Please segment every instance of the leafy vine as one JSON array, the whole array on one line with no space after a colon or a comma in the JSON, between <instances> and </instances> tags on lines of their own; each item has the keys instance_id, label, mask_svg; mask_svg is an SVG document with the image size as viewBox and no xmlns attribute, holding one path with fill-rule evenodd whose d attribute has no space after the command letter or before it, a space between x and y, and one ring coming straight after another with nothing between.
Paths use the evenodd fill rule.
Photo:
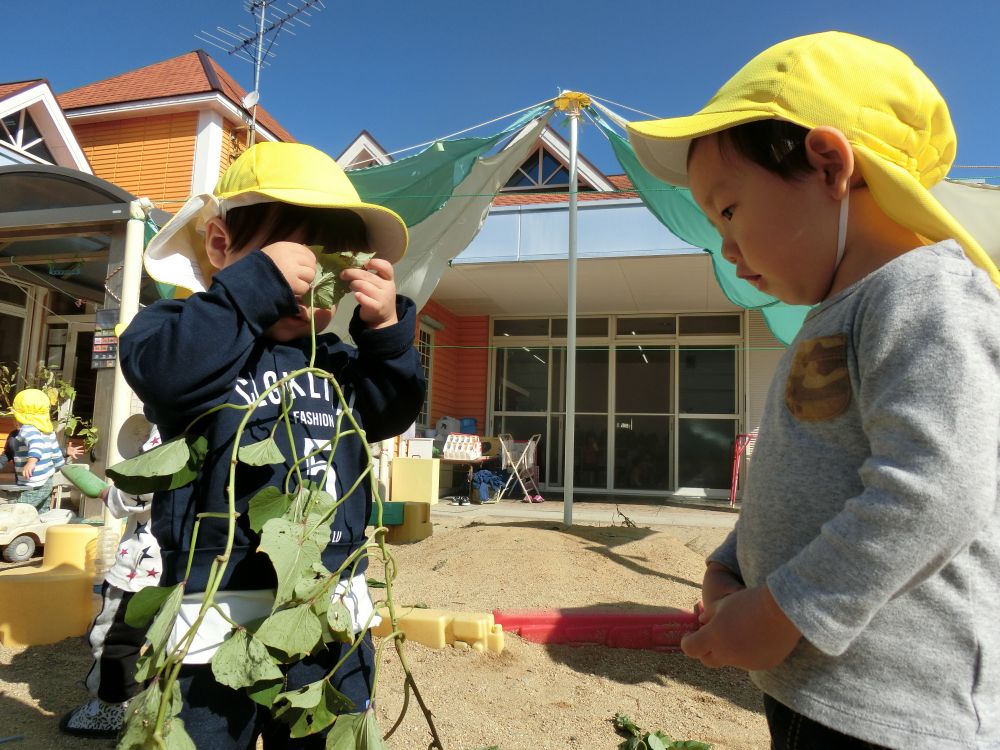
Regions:
<instances>
[{"instance_id":1,"label":"leafy vine","mask_svg":"<svg viewBox=\"0 0 1000 750\"><path fill-rule=\"evenodd\" d=\"M179 716L183 703L177 677L203 619L214 610L234 627L210 661L217 682L246 693L254 701L271 709L274 716L289 725L291 737L302 737L330 729L326 742L328 750L381 750L406 713L411 692L430 727L430 748L444 749L432 718L407 663L393 597L396 561L386 544L382 501L372 469L371 451L334 375L315 366L316 334L313 330L310 365L290 373L270 385L249 405L225 404L203 412L188 425L184 434L106 470L119 488L131 494L176 489L190 483L198 475L208 450L207 439L192 432L198 421L223 408L246 411L236 431L229 469L228 513L202 513L196 518L184 579L174 586L143 588L129 603L125 622L135 627L148 627L146 642L137 666L137 679L149 686L131 701L119 749L191 750L194 746ZM260 535L260 551L268 556L276 574L277 586L270 614L261 621L242 625L229 619L215 600L232 552L237 518L235 490L237 465L260 466L286 462L273 436L282 426L291 433L289 383L306 374L328 380L339 400L334 439L299 458L292 443L291 465L282 487L267 486L249 499L249 526ZM404 699L401 715L384 739L371 706L357 712L349 699L334 688L330 679L347 657L360 647L371 618L356 636L353 620L345 601L352 580L363 558L380 556L385 578L376 587L385 593L374 603L387 609L392 631L376 648L371 694L374 703L385 647L391 639L404 671ZM374 530L367 543L353 552L336 570L329 570L320 562L337 510L365 480L369 482L376 512ZM197 618L175 645L170 644L192 567L200 523L209 516L229 520L225 550L212 562ZM366 449L367 467L339 499L322 490L340 439L355 435ZM289 691L281 668L335 642L346 646L339 662L322 679ZM241 438L255 409L275 391L281 396L281 412L266 440L241 446ZM336 267L321 275L315 286L317 306L330 306L344 290L333 290ZM324 474L319 484L303 479L302 464L329 450Z\"/></svg>"}]
</instances>

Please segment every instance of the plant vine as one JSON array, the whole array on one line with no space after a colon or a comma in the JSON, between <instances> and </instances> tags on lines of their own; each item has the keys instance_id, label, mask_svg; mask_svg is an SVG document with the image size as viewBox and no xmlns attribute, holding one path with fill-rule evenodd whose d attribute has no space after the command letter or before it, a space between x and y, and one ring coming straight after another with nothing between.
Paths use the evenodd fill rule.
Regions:
<instances>
[{"instance_id":1,"label":"plant vine","mask_svg":"<svg viewBox=\"0 0 1000 750\"><path fill-rule=\"evenodd\" d=\"M374 604L387 610L392 632L377 646L371 693L374 702L385 646L391 639L404 672L403 712L385 737L390 736L405 715L411 692L427 722L431 736L429 747L443 750L441 739L407 662L392 593L397 564L386 543L382 501L372 469L372 456L364 434L332 373L313 366L315 343L310 365L288 374L266 388L254 402L245 406L228 404L211 409L192 420L184 434L107 470L117 486L128 493L180 488L197 477L208 449L207 440L192 431L197 422L222 407L246 410L236 432L229 468L228 513L202 513L196 518L184 580L172 587L152 587L139 591L129 604L126 621L136 627L148 626L147 643L137 665L137 680L148 682L148 687L131 701L119 750L147 749L188 750L194 746L180 719L182 700L177 677L199 626L211 611L222 615L234 628L211 659L215 680L234 689L245 690L252 700L271 709L275 717L289 724L291 737L307 736L331 728L326 741L327 750L379 750L386 747L371 706L358 711L329 681L344 660L360 646L371 619L357 636L344 598L362 559L380 556L384 571L383 595ZM249 499L249 526L260 535L260 550L268 556L278 578L272 610L263 621L244 626L229 619L215 600L232 552L237 518L235 490L237 465L259 466L286 462L273 436L282 423L290 430L287 387L294 378L309 374L328 380L339 401L335 435L327 445L299 458L292 444L291 465L282 487L267 486ZM377 522L369 540L331 572L320 562L337 510L365 480L370 484ZM196 620L172 648L170 642L189 577L201 521L211 517L228 519L225 551L212 562ZM301 465L323 450L329 450L325 471L330 472L338 441L351 434L360 438L368 460L366 469L338 500L323 490L325 474L318 485L302 478ZM339 662L322 679L295 690L287 690L281 668L335 642L347 646ZM240 440L255 409L275 390L281 395L281 413L267 439L243 446Z\"/></svg>"}]
</instances>

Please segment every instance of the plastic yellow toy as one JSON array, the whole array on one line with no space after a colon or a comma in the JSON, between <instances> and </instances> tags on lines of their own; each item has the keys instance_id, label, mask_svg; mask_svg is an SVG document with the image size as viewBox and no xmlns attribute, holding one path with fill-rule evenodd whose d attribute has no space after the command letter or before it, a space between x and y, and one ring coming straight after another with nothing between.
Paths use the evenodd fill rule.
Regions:
<instances>
[{"instance_id":1,"label":"plastic yellow toy","mask_svg":"<svg viewBox=\"0 0 1000 750\"><path fill-rule=\"evenodd\" d=\"M47 531L42 567L19 567L0 572L0 643L7 647L27 646L54 643L67 638L85 634L100 601L93 593L94 568L98 528L83 524L51 526Z\"/></svg>"}]
</instances>

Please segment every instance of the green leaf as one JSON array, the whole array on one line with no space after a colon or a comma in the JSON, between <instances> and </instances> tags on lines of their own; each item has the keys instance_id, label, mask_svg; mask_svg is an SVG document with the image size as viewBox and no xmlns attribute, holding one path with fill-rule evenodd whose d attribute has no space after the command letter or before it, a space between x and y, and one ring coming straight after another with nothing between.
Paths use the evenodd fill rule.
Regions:
<instances>
[{"instance_id":1,"label":"green leaf","mask_svg":"<svg viewBox=\"0 0 1000 750\"><path fill-rule=\"evenodd\" d=\"M290 725L290 737L299 738L320 732L330 726L338 716L353 709L353 702L333 687L326 679L306 685L296 690L279 694L275 704L274 716Z\"/></svg>"},{"instance_id":2,"label":"green leaf","mask_svg":"<svg viewBox=\"0 0 1000 750\"><path fill-rule=\"evenodd\" d=\"M713 746L709 743L693 740L687 740L683 741L676 741L667 746L669 750L712 750Z\"/></svg>"},{"instance_id":3,"label":"green leaf","mask_svg":"<svg viewBox=\"0 0 1000 750\"><path fill-rule=\"evenodd\" d=\"M198 750L186 731L183 721L176 717L169 720L165 726L165 741L167 750Z\"/></svg>"},{"instance_id":4,"label":"green leaf","mask_svg":"<svg viewBox=\"0 0 1000 750\"><path fill-rule=\"evenodd\" d=\"M320 641L322 634L321 622L313 611L310 602L291 608L272 613L256 632L256 637L261 643L282 653L291 659L297 659L307 656Z\"/></svg>"},{"instance_id":5,"label":"green leaf","mask_svg":"<svg viewBox=\"0 0 1000 750\"><path fill-rule=\"evenodd\" d=\"M290 506L293 496L282 492L276 487L268 486L256 494L249 502L248 509L250 527L259 534L266 522L272 518L280 518L285 514Z\"/></svg>"},{"instance_id":6,"label":"green leaf","mask_svg":"<svg viewBox=\"0 0 1000 750\"><path fill-rule=\"evenodd\" d=\"M323 270L318 276L311 291L312 301L312 306L319 308L331 308L350 291L350 284L340 279L340 273L347 268L354 267L364 267L370 259L374 257L374 253L326 253L316 246L310 246L316 255L319 264Z\"/></svg>"},{"instance_id":7,"label":"green leaf","mask_svg":"<svg viewBox=\"0 0 1000 750\"><path fill-rule=\"evenodd\" d=\"M332 585L328 586L327 581L331 576L324 568L325 575L311 579L305 578L300 578L295 587L294 597L296 601L309 604L315 614L321 618L325 616L330 604L330 596L329 591Z\"/></svg>"},{"instance_id":8,"label":"green leaf","mask_svg":"<svg viewBox=\"0 0 1000 750\"><path fill-rule=\"evenodd\" d=\"M335 600L331 602L327 612L327 622L331 630L338 640L349 643L352 639L353 633L353 622L349 611L341 596Z\"/></svg>"},{"instance_id":9,"label":"green leaf","mask_svg":"<svg viewBox=\"0 0 1000 750\"><path fill-rule=\"evenodd\" d=\"M284 686L284 679L260 682L246 689L248 696L255 702L270 709L273 705L277 697L281 692Z\"/></svg>"},{"instance_id":10,"label":"green leaf","mask_svg":"<svg viewBox=\"0 0 1000 750\"><path fill-rule=\"evenodd\" d=\"M646 736L645 740L649 750L667 750L667 746L657 735L651 733Z\"/></svg>"},{"instance_id":11,"label":"green leaf","mask_svg":"<svg viewBox=\"0 0 1000 750\"><path fill-rule=\"evenodd\" d=\"M155 745L153 737L159 706L163 695L160 680L153 680L149 686L130 701L125 718L124 730L118 746L118 750L144 750ZM175 681L172 686L171 694L166 707L166 720L164 724L164 737L169 747L185 750L195 748L183 727L183 722L176 716L180 713L183 703L179 684ZM169 737L176 732L172 741Z\"/></svg>"},{"instance_id":12,"label":"green leaf","mask_svg":"<svg viewBox=\"0 0 1000 750\"><path fill-rule=\"evenodd\" d=\"M150 586L142 589L133 596L128 603L125 618L125 623L134 628L143 628L148 626L156 612L160 610L163 603L180 583L174 586L168 587Z\"/></svg>"},{"instance_id":13,"label":"green leaf","mask_svg":"<svg viewBox=\"0 0 1000 750\"><path fill-rule=\"evenodd\" d=\"M237 454L239 462L253 466L261 466L273 464L283 464L285 459L273 438L269 437L265 440L240 447Z\"/></svg>"},{"instance_id":14,"label":"green leaf","mask_svg":"<svg viewBox=\"0 0 1000 750\"><path fill-rule=\"evenodd\" d=\"M640 728L626 715L618 711L613 718L613 724L617 730L624 731L635 737L641 736L642 732Z\"/></svg>"},{"instance_id":15,"label":"green leaf","mask_svg":"<svg viewBox=\"0 0 1000 750\"><path fill-rule=\"evenodd\" d=\"M184 589L183 584L177 584L169 595L150 627L146 635L150 645L149 650L139 659L136 672L136 681L141 682L153 678L166 661L166 647L181 605Z\"/></svg>"},{"instance_id":16,"label":"green leaf","mask_svg":"<svg viewBox=\"0 0 1000 750\"><path fill-rule=\"evenodd\" d=\"M106 475L113 479L118 488L129 493L136 494L175 489L189 484L198 474L208 450L207 437L179 436L135 457L119 463L106 469Z\"/></svg>"},{"instance_id":17,"label":"green leaf","mask_svg":"<svg viewBox=\"0 0 1000 750\"><path fill-rule=\"evenodd\" d=\"M366 582L370 589L382 589L386 588L385 582L377 579L372 578L368 578Z\"/></svg>"},{"instance_id":18,"label":"green leaf","mask_svg":"<svg viewBox=\"0 0 1000 750\"><path fill-rule=\"evenodd\" d=\"M143 691L131 700L126 715L126 720L123 733L117 746L118 750L142 750L146 748L155 746L153 742L153 735L162 693L159 680L155 680Z\"/></svg>"},{"instance_id":19,"label":"green leaf","mask_svg":"<svg viewBox=\"0 0 1000 750\"><path fill-rule=\"evenodd\" d=\"M268 555L275 570L278 581L275 598L275 608L280 607L292 599L297 582L310 571L312 564L320 562L321 552L329 538L329 531L325 529L322 545L308 532L312 525L311 517L299 523L294 523L282 518L272 518L263 525L259 550Z\"/></svg>"},{"instance_id":20,"label":"green leaf","mask_svg":"<svg viewBox=\"0 0 1000 750\"><path fill-rule=\"evenodd\" d=\"M263 642L242 628L237 630L226 639L213 656L211 661L212 671L217 681L234 689L250 687L262 682L279 681L283 678L283 674L269 653Z\"/></svg>"},{"instance_id":21,"label":"green leaf","mask_svg":"<svg viewBox=\"0 0 1000 750\"><path fill-rule=\"evenodd\" d=\"M296 500L299 504L300 509L304 512L321 516L326 514L337 502L334 496L324 491L320 485L310 481L305 481L297 491ZM328 525L332 524L334 518L332 514L328 521Z\"/></svg>"},{"instance_id":22,"label":"green leaf","mask_svg":"<svg viewBox=\"0 0 1000 750\"><path fill-rule=\"evenodd\" d=\"M333 728L327 736L326 750L387 750L372 709L369 709L362 713L354 714L343 714L337 718Z\"/></svg>"}]
</instances>

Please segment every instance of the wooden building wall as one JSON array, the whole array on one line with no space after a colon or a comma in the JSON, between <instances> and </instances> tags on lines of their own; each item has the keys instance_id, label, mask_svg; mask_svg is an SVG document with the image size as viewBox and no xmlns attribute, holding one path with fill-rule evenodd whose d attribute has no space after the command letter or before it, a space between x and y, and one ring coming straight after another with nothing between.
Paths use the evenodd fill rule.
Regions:
<instances>
[{"instance_id":1,"label":"wooden building wall","mask_svg":"<svg viewBox=\"0 0 1000 750\"><path fill-rule=\"evenodd\" d=\"M485 435L488 394L489 352L489 316L459 317L432 299L421 311L444 325L443 330L434 330L431 418L435 422L444 415L458 418L471 417L477 419L477 431Z\"/></svg>"},{"instance_id":2,"label":"wooden building wall","mask_svg":"<svg viewBox=\"0 0 1000 750\"><path fill-rule=\"evenodd\" d=\"M197 111L173 114L74 124L73 130L96 175L139 197L147 197L173 213L190 195L198 117Z\"/></svg>"}]
</instances>

